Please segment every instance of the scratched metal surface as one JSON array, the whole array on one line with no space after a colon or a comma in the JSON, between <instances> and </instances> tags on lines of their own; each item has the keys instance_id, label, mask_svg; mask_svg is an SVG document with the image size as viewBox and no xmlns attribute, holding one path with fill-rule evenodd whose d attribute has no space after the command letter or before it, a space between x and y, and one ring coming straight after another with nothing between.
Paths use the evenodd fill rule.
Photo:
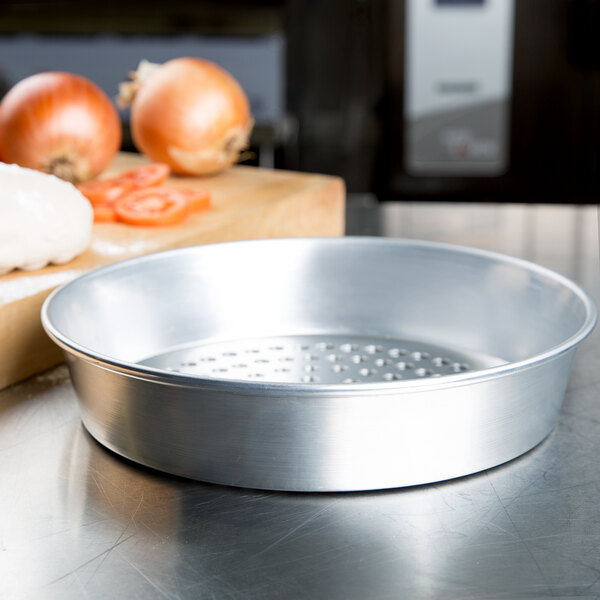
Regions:
<instances>
[{"instance_id":1,"label":"scratched metal surface","mask_svg":"<svg viewBox=\"0 0 600 600\"><path fill-rule=\"evenodd\" d=\"M597 329L579 349L558 425L549 438L527 455L487 472L452 481L408 489L352 494L300 494L263 492L204 484L166 476L132 465L99 446L82 428L66 367L62 366L0 392L0 598L113 598L338 599L459 598L463 599L600 598L600 341ZM595 208L389 204L378 210L363 201L349 205L348 232L433 239L488 248L530 259L560 271L578 281L599 299L597 217Z\"/></svg>"}]
</instances>

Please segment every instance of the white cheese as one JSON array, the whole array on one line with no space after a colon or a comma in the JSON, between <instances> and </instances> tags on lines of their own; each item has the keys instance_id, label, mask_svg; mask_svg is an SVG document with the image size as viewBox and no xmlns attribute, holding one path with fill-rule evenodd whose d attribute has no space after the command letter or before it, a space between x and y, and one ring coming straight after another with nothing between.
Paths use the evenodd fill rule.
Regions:
<instances>
[{"instance_id":1,"label":"white cheese","mask_svg":"<svg viewBox=\"0 0 600 600\"><path fill-rule=\"evenodd\" d=\"M10 164L0 163L0 274L16 269L31 270L41 268L50 263L60 264L68 262L84 251L90 245L93 219L91 205L75 186L52 175Z\"/></svg>"}]
</instances>

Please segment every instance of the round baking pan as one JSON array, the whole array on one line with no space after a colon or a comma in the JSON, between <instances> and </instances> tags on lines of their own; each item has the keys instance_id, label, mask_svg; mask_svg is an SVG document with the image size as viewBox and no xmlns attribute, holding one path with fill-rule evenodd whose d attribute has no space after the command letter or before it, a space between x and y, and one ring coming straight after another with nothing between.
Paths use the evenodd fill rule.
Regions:
<instances>
[{"instance_id":1,"label":"round baking pan","mask_svg":"<svg viewBox=\"0 0 600 600\"><path fill-rule=\"evenodd\" d=\"M246 241L204 245L158 253L99 268L53 291L42 308L42 322L48 334L64 351L86 429L103 445L134 461L176 475L228 485L292 491L341 491L388 488L433 482L473 473L508 461L531 449L548 435L557 421L576 347L594 328L598 310L586 292L565 277L526 261L484 251L436 243L375 238L344 237Z\"/></svg>"}]
</instances>

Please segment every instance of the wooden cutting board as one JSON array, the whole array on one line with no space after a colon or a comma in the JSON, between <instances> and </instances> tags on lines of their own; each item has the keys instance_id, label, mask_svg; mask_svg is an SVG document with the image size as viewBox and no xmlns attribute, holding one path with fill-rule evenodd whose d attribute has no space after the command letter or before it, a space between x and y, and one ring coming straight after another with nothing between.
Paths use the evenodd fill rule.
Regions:
<instances>
[{"instance_id":1,"label":"wooden cutting board","mask_svg":"<svg viewBox=\"0 0 600 600\"><path fill-rule=\"evenodd\" d=\"M40 319L40 310L44 300L54 288L96 267L130 257L173 248L205 243L246 239L306 236L338 236L344 234L345 190L343 181L336 177L242 166L235 166L220 174L208 177L171 177L166 185L207 189L212 193L212 207L207 211L191 215L187 221L177 226L156 228L143 228L114 223L95 224L90 248L66 265L51 265L36 271L16 271L0 276L0 389L61 362L62 354L44 333ZM137 154L120 153L103 176L110 176L132 167L147 163L146 159Z\"/></svg>"}]
</instances>

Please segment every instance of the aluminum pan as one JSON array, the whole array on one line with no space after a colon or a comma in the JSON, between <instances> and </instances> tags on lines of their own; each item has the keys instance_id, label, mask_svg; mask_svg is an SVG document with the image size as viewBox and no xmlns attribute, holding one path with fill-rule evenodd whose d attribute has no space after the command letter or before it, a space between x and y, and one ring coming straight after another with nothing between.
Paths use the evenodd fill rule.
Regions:
<instances>
[{"instance_id":1,"label":"aluminum pan","mask_svg":"<svg viewBox=\"0 0 600 600\"><path fill-rule=\"evenodd\" d=\"M573 282L536 264L490 252L435 243L363 238L313 239L229 243L177 250L125 261L90 273L54 292L41 310L45 330L66 352L87 429L104 445L138 462L176 474L214 482L271 489L300 490L349 490L412 485L466 474L507 461L535 446L550 432L556 420L568 378L573 351L594 327L598 311L589 296ZM95 303L91 297L113 280L122 281L101 299L108 303L123 287L131 301L131 288L185 264L180 279L188 278L195 257L210 255L211 261L193 269L195 278L203 279L200 326L210 333L202 344L215 341L214 319L226 329L228 320L206 308L228 303L242 314L231 318L242 328L249 315L258 319L253 332L275 321L285 335L303 318L302 305L292 294L286 303L286 284L320 306L309 308L309 317L318 320L320 335L333 307L343 305L335 319L347 329L376 336L399 336L398 322L415 330L428 323L413 321L422 306L408 307L408 321L394 304L394 293L403 294L404 308L410 299L410 285L433 286L438 293L420 295L434 318L438 301L446 302L432 329L465 349L469 343L458 339L472 314L477 324L464 337L479 346L467 348L475 358L485 344L495 340L484 332L487 323L506 338L502 347L517 356L521 346L529 349L525 356L455 374L406 380L331 384L261 381L172 372L143 365L113 353L96 351L82 331L97 314L84 310ZM231 291L229 285L215 280L214 257L225 258L219 268L231 278L238 255L273 266L290 253L297 270L284 267L269 276L258 275L259 285L246 295L262 301L269 289L276 299L263 311L244 313L242 294L237 305L217 291ZM492 323L496 311L516 318L518 327ZM170 421L163 412L166 401L182 414ZM265 421L251 431L246 423L259 413ZM190 428L189 420L205 428L200 441ZM403 464L406 453L421 455L415 466ZM163 350L191 342L174 336ZM191 289L171 290L162 300L188 294ZM177 331L177 318L166 322L164 329ZM464 272L467 288L457 284L456 275ZM373 316L365 299L372 300L379 309ZM371 296L366 283L378 287L378 296ZM423 255L435 260L422 270ZM167 456L175 445L180 461ZM109 324L100 320L97 338ZM354 271L346 265L349 255L357 266ZM303 292L309 286L328 293ZM123 431L120 421L128 418L129 428ZM388 279L378 280L380 270L386 271ZM349 319L365 314L365 323ZM425 425L437 438L422 433ZM115 300L110 309L119 310L120 302ZM254 281L240 271L240 280ZM243 469L234 463L244 456ZM384 269L374 268L384 257ZM450 296L437 299L446 288ZM369 420L369 432L361 426ZM161 296L161 286L152 289Z\"/></svg>"}]
</instances>

